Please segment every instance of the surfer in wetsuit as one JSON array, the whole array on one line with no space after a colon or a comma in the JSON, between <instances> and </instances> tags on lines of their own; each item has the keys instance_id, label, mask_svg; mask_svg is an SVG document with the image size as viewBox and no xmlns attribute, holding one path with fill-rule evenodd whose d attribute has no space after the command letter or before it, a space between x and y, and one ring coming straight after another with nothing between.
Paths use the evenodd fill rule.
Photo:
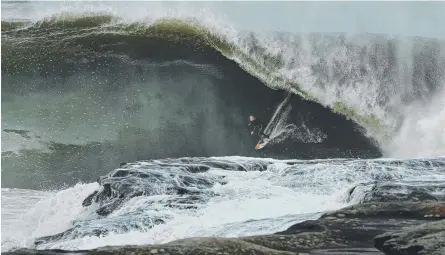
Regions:
<instances>
[{"instance_id":1,"label":"surfer in wetsuit","mask_svg":"<svg viewBox=\"0 0 445 255\"><path fill-rule=\"evenodd\" d=\"M270 138L269 136L265 134L262 130L263 126L263 123L254 116L250 114L249 119L250 121L248 125L250 134L253 135L257 135L262 139L265 137Z\"/></svg>"}]
</instances>

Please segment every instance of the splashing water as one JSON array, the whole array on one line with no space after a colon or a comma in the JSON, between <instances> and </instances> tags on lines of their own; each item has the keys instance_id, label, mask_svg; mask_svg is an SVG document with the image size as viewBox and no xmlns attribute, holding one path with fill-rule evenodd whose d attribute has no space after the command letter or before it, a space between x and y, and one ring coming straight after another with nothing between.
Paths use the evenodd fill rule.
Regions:
<instances>
[{"instance_id":1,"label":"splashing water","mask_svg":"<svg viewBox=\"0 0 445 255\"><path fill-rule=\"evenodd\" d=\"M440 184L444 182L445 159L417 160L400 161L387 159L375 160L317 160L307 161L262 159L239 157L216 157L212 158L189 158L143 161L129 164L112 172L100 181L104 186L98 189L97 184L79 184L72 188L53 194L37 203L33 209L24 215L21 235L9 236L2 240L3 246L18 245L31 246L31 239L54 234L52 239L40 238L38 248L88 249L105 245L163 243L181 238L200 236L222 236L231 237L271 233L281 231L298 222L319 217L322 212L336 209L362 201L376 183L389 183L393 186L389 192L396 194L408 194L416 187L424 187L433 195L445 196ZM100 190L96 196L100 200L82 208L82 200L95 190ZM145 195L131 196L143 190ZM112 208L107 214L103 214L105 208ZM351 187L360 186L351 193ZM56 234L65 231L63 237ZM106 194L115 194L107 199ZM108 192L107 183L112 185ZM102 212L103 217L94 212Z\"/></svg>"}]
</instances>

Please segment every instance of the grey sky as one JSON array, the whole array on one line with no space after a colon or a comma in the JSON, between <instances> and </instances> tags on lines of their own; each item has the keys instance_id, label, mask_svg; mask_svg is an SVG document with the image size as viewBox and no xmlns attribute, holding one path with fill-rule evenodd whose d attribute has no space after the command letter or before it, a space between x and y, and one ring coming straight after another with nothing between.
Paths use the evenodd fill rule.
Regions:
<instances>
[{"instance_id":1,"label":"grey sky","mask_svg":"<svg viewBox=\"0 0 445 255\"><path fill-rule=\"evenodd\" d=\"M154 9L159 12L160 8L166 10L172 7L179 9L187 8L191 12L204 8L210 9L215 14L223 16L238 29L260 31L264 31L315 32L377 33L400 35L422 36L445 39L445 2L423 1L416 2L386 1L379 1L367 2L363 1L337 2L330 1L322 2L307 1L301 2L285 2L271 1L267 2L253 1L236 1L210 2L206 1L192 2L103 2L95 1L95 3L89 2L32 2L16 4L13 8L9 3L2 2L2 19L13 16L40 17L45 16L49 13L59 12L62 6L71 6L67 9L85 10L110 9L124 16L141 17L151 16ZM100 5L100 8L92 7L90 7Z\"/></svg>"},{"instance_id":2,"label":"grey sky","mask_svg":"<svg viewBox=\"0 0 445 255\"><path fill-rule=\"evenodd\" d=\"M363 2L357 1L355 2L239 2L223 3L219 5L232 5L223 9L230 9L231 20L238 24L242 24L247 29L258 29L303 32L321 32L376 33L410 35L445 38L445 2Z\"/></svg>"}]
</instances>

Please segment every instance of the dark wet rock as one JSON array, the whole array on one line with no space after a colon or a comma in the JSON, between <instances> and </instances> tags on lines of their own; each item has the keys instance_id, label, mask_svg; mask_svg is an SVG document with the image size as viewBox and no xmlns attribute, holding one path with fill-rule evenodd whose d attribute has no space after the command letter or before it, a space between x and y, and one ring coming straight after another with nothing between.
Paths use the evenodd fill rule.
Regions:
<instances>
[{"instance_id":1,"label":"dark wet rock","mask_svg":"<svg viewBox=\"0 0 445 255\"><path fill-rule=\"evenodd\" d=\"M9 129L3 129L4 132L9 133L14 133L19 135L26 139L30 139L32 137L29 135L30 131L26 130Z\"/></svg>"},{"instance_id":2,"label":"dark wet rock","mask_svg":"<svg viewBox=\"0 0 445 255\"><path fill-rule=\"evenodd\" d=\"M143 231L157 224L166 224L172 217L167 213L162 213L157 208L162 206L178 210L194 210L205 204L216 195L212 188L216 185L223 185L227 182L226 177L217 171L203 175L196 172L211 170L216 167L231 171L266 170L273 161L244 159L242 163L219 158L179 158L175 159L149 160L126 164L104 176L100 177L98 181L100 188L85 198L82 204L89 214L73 224L64 232L34 240L36 245L89 236L99 236L114 233L123 233L134 230ZM357 201L357 197L362 198L358 204L325 214L317 220L310 220L293 225L286 230L275 234L237 238L232 240L247 242L276 251L295 252L309 252L313 254L346 254L379 252L374 246L374 237L389 232L398 231L403 227L415 226L430 221L436 221L445 218L445 202L441 194L445 187L443 183L431 181L422 186L414 185L408 181L361 183L349 191L349 199ZM354 168L369 172L369 163L353 160ZM390 180L395 173L378 173L376 179ZM130 210L119 211L126 202L139 204ZM331 165L344 164L345 160L330 160ZM303 172L297 168L292 168L292 174L298 175ZM303 164L318 164L321 160L314 160ZM397 164L384 167L398 167ZM159 247L169 247L167 243ZM428 201L419 202L424 199Z\"/></svg>"},{"instance_id":3,"label":"dark wet rock","mask_svg":"<svg viewBox=\"0 0 445 255\"><path fill-rule=\"evenodd\" d=\"M445 196L442 194L435 194L435 190L445 190L445 183L441 182L439 183L430 183L428 184L422 183L422 186L418 186L410 185L410 183L402 184L386 183L380 184L376 184L369 193L366 194L363 200L365 202L376 201L380 202L395 201L405 201L409 200L414 201L424 201L428 200L445 201Z\"/></svg>"},{"instance_id":4,"label":"dark wet rock","mask_svg":"<svg viewBox=\"0 0 445 255\"><path fill-rule=\"evenodd\" d=\"M60 254L80 254L103 255L113 254L114 255L125 255L129 254L140 255L144 254L151 255L213 255L211 254L220 255L301 255L305 255L308 253L297 253L270 249L266 247L250 243L239 239L231 238L215 238L206 237L202 238L193 238L174 241L170 243L161 245L122 246L110 247L104 247L87 251L74 251L50 250L43 252L39 252L35 250L26 249L15 252L9 252L4 254L21 254L25 255L38 254L49 254L53 255Z\"/></svg>"},{"instance_id":5,"label":"dark wet rock","mask_svg":"<svg viewBox=\"0 0 445 255\"><path fill-rule=\"evenodd\" d=\"M355 205L336 211L325 214L317 220L298 223L285 230L272 235L246 237L240 238L244 240L274 249L297 252L307 252L311 254L367 254L372 253L379 254L374 247L374 237L383 233L416 226L423 223L440 219L445 219L445 203L427 202L403 202L379 203L375 202Z\"/></svg>"},{"instance_id":6,"label":"dark wet rock","mask_svg":"<svg viewBox=\"0 0 445 255\"><path fill-rule=\"evenodd\" d=\"M428 222L411 228L407 228L394 232L384 233L374 238L376 248L388 255L420 254L431 255L441 255L445 254L445 220L439 220L441 221Z\"/></svg>"},{"instance_id":7,"label":"dark wet rock","mask_svg":"<svg viewBox=\"0 0 445 255\"><path fill-rule=\"evenodd\" d=\"M352 255L360 254L373 255L382 254L381 250L387 254L443 254L443 245L445 218L445 202L429 201L422 202L404 201L383 203L374 202L355 205L325 214L317 220L306 221L293 225L286 230L274 234L233 238L190 238L159 245L128 246L104 247L87 251L75 251L70 254L162 254L166 255L201 254L213 255L230 254L244 255L249 254L335 254ZM39 254L33 250L20 250L21 252L4 254ZM41 254L67 254L67 251L53 250ZM402 253L390 253L398 250Z\"/></svg>"},{"instance_id":8,"label":"dark wet rock","mask_svg":"<svg viewBox=\"0 0 445 255\"><path fill-rule=\"evenodd\" d=\"M170 216L154 213L148 215L141 211L127 212L122 216L110 215L119 209L130 200L136 197L150 197L155 195L166 194L170 195L161 204L166 207L183 210L196 209L198 204L206 203L211 197L218 196L210 189L216 184L225 185L224 176L211 177L189 173L190 168L182 163L175 165L177 159L166 162L171 165L165 169L160 167L162 160L142 162L138 164L127 164L98 179L100 187L85 198L81 205L89 208L91 212L86 220L79 220L64 232L49 236L39 238L34 241L36 245L81 237L106 235L112 233L124 233L130 231L146 230L158 224L165 224ZM156 200L145 199L140 201L148 208L153 207ZM210 169L207 167L197 166L193 160L189 160L192 165L191 169ZM132 217L136 223L131 222Z\"/></svg>"},{"instance_id":9,"label":"dark wet rock","mask_svg":"<svg viewBox=\"0 0 445 255\"><path fill-rule=\"evenodd\" d=\"M414 226L435 219L445 218L445 212L438 212L437 207L445 206L445 203L440 204L432 202L405 202L379 203L375 202L355 205L336 211L325 214L317 220L313 221L307 221L296 224L284 231L275 234L280 235L282 239L278 239L273 235L269 235L243 238L255 243L263 245L270 248L281 249L292 251L322 249L366 248L370 249L374 247L373 238L378 235L388 231L398 230L402 227ZM438 213L433 217L428 217L433 211Z\"/></svg>"},{"instance_id":10,"label":"dark wet rock","mask_svg":"<svg viewBox=\"0 0 445 255\"><path fill-rule=\"evenodd\" d=\"M426 201L424 202L406 202L402 201L398 202L393 202L383 203L375 202L353 205L334 212L330 212L323 215L321 219L329 218L333 217L348 218L371 219L375 218L392 219L410 219L421 220L430 216L435 218L436 220L445 218L445 202Z\"/></svg>"},{"instance_id":11,"label":"dark wet rock","mask_svg":"<svg viewBox=\"0 0 445 255\"><path fill-rule=\"evenodd\" d=\"M372 183L362 183L352 188L349 192L349 201L355 196L360 196L361 191L362 192L366 193L360 201L361 203L368 202L379 202L402 201L445 201L445 182L433 181L424 182L420 185L417 183L405 182L396 183L392 182Z\"/></svg>"},{"instance_id":12,"label":"dark wet rock","mask_svg":"<svg viewBox=\"0 0 445 255\"><path fill-rule=\"evenodd\" d=\"M100 190L95 191L86 198L81 205L86 206L90 206L94 203L98 203L99 207L96 211L97 215L106 216L122 206L126 202L135 197L156 195L166 191L167 194L188 195L194 195L204 193L208 194L210 188L217 183L222 185L227 184L223 177L214 178L201 176L194 174L188 170L197 171L206 171L211 168L209 166L196 164L196 159L189 159L190 166L183 163L174 164L179 160L183 161L186 159L176 159L163 162L162 160L144 161L137 164L126 164L105 176L100 177L98 182L101 186Z\"/></svg>"},{"instance_id":13,"label":"dark wet rock","mask_svg":"<svg viewBox=\"0 0 445 255\"><path fill-rule=\"evenodd\" d=\"M119 233L131 231L143 231L160 224L165 224L165 220L158 218L141 218L136 216L127 218L121 217L110 219L105 218L94 221L77 221L73 223L73 227L61 233L49 236L39 237L34 242L35 245L39 245L45 243L51 243L65 240L69 240L89 236L102 236L114 233ZM99 222L104 224L98 224Z\"/></svg>"},{"instance_id":14,"label":"dark wet rock","mask_svg":"<svg viewBox=\"0 0 445 255\"><path fill-rule=\"evenodd\" d=\"M120 198L116 199L111 202L107 203L103 203L96 211L97 214L101 216L106 216L110 214L124 204L125 201L122 199L118 199Z\"/></svg>"},{"instance_id":15,"label":"dark wet rock","mask_svg":"<svg viewBox=\"0 0 445 255\"><path fill-rule=\"evenodd\" d=\"M307 232L323 232L325 229L325 227L318 223L317 222L316 220L308 220L303 222L292 226L286 230L275 234L297 234Z\"/></svg>"},{"instance_id":16,"label":"dark wet rock","mask_svg":"<svg viewBox=\"0 0 445 255\"><path fill-rule=\"evenodd\" d=\"M85 206L83 207L91 205L93 201L92 201L95 196L98 192L99 191L95 191L86 198L85 198L83 202L82 201L82 206Z\"/></svg>"}]
</instances>

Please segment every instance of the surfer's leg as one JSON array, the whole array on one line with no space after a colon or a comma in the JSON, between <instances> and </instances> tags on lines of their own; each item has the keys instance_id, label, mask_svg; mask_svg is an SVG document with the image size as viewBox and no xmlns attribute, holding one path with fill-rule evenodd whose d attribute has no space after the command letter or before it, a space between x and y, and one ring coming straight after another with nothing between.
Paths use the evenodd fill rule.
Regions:
<instances>
[{"instance_id":1,"label":"surfer's leg","mask_svg":"<svg viewBox=\"0 0 445 255\"><path fill-rule=\"evenodd\" d=\"M263 132L261 130L261 134L265 137L269 139L271 138Z\"/></svg>"}]
</instances>

